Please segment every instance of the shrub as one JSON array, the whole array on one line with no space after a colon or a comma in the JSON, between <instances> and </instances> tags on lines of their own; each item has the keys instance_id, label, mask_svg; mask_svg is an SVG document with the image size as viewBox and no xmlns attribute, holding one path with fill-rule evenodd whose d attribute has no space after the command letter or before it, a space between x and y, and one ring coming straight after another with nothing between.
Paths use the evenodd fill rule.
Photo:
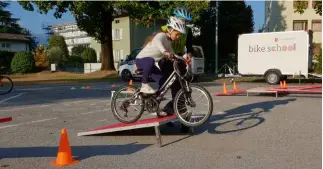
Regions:
<instances>
[{"instance_id":1,"label":"shrub","mask_svg":"<svg viewBox=\"0 0 323 169\"><path fill-rule=\"evenodd\" d=\"M53 47L49 49L47 54L49 63L52 64L60 64L65 61L66 61L66 59L64 53L60 47Z\"/></svg>"},{"instance_id":2,"label":"shrub","mask_svg":"<svg viewBox=\"0 0 323 169\"><path fill-rule=\"evenodd\" d=\"M314 69L315 73L322 74L322 50L321 48L319 52L316 56L316 61L317 59L318 63L316 63Z\"/></svg>"},{"instance_id":3,"label":"shrub","mask_svg":"<svg viewBox=\"0 0 323 169\"><path fill-rule=\"evenodd\" d=\"M15 52L9 51L0 51L0 73L10 72L11 64L11 62L15 54Z\"/></svg>"},{"instance_id":4,"label":"shrub","mask_svg":"<svg viewBox=\"0 0 323 169\"><path fill-rule=\"evenodd\" d=\"M54 47L57 47L61 48L63 54L66 59L69 55L67 45L65 41L63 36L53 35L52 35L49 40L49 47L48 45L49 49L50 49Z\"/></svg>"},{"instance_id":5,"label":"shrub","mask_svg":"<svg viewBox=\"0 0 323 169\"><path fill-rule=\"evenodd\" d=\"M85 63L96 63L97 61L96 53L94 49L92 48L87 48L82 52L81 56L83 59Z\"/></svg>"},{"instance_id":6,"label":"shrub","mask_svg":"<svg viewBox=\"0 0 323 169\"><path fill-rule=\"evenodd\" d=\"M83 58L82 58L79 56L71 55L68 59L65 65L69 67L77 68L82 67L83 62L84 64Z\"/></svg>"},{"instance_id":7,"label":"shrub","mask_svg":"<svg viewBox=\"0 0 323 169\"><path fill-rule=\"evenodd\" d=\"M14 56L12 60L11 65L12 72L17 73L28 73L33 71L35 66L35 61L32 53L30 52L17 52Z\"/></svg>"},{"instance_id":8,"label":"shrub","mask_svg":"<svg viewBox=\"0 0 323 169\"><path fill-rule=\"evenodd\" d=\"M71 53L72 51L72 55L77 56L81 56L81 55L86 48L86 46L82 45L77 46L73 47Z\"/></svg>"}]
</instances>

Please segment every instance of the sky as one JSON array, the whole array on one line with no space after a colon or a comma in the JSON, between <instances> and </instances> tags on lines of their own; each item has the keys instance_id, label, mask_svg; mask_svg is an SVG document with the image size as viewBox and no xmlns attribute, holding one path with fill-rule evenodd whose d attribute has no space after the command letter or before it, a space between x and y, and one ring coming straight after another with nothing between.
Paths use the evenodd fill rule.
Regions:
<instances>
[{"instance_id":1,"label":"sky","mask_svg":"<svg viewBox=\"0 0 323 169\"><path fill-rule=\"evenodd\" d=\"M20 19L19 24L23 27L28 29L32 32L33 36L35 36L40 43L45 43L45 39L46 39L45 33L42 27L43 24L48 25L59 24L71 22L75 22L74 18L69 12L64 14L60 19L56 19L53 15L53 13L51 10L46 16L45 14L41 14L36 11L30 12L32 11L27 11L22 8L17 1L11 1L9 7L5 9L9 11L13 14L14 19L15 18L19 18ZM252 7L254 14L254 28L256 32L263 24L264 22L264 7L265 1L246 1L246 3Z\"/></svg>"}]
</instances>

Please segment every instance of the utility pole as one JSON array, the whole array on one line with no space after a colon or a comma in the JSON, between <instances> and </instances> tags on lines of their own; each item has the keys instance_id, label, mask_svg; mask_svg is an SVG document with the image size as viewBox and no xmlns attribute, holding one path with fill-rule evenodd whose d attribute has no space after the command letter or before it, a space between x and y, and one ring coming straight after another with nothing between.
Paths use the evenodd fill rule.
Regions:
<instances>
[{"instance_id":1,"label":"utility pole","mask_svg":"<svg viewBox=\"0 0 323 169\"><path fill-rule=\"evenodd\" d=\"M218 1L215 1L215 7L214 5L215 13L215 74L217 78L218 75L218 71L217 73L218 67Z\"/></svg>"}]
</instances>

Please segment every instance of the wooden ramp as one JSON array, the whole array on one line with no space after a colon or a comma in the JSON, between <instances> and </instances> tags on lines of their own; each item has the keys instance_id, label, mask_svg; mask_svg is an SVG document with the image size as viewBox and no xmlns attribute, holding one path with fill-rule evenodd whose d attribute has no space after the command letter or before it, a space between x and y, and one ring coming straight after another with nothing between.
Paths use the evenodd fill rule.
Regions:
<instances>
[{"instance_id":1,"label":"wooden ramp","mask_svg":"<svg viewBox=\"0 0 323 169\"><path fill-rule=\"evenodd\" d=\"M140 120L136 122L127 124L125 123L120 123L104 126L97 128L88 130L88 131L78 133L77 136L83 136L94 135L99 134L116 132L121 131L130 130L134 129L145 128L154 127L157 139L157 143L160 147L162 144L160 130L160 126L169 122L179 121L178 120L175 115L174 115L171 116L167 116L162 118L152 118Z\"/></svg>"}]
</instances>

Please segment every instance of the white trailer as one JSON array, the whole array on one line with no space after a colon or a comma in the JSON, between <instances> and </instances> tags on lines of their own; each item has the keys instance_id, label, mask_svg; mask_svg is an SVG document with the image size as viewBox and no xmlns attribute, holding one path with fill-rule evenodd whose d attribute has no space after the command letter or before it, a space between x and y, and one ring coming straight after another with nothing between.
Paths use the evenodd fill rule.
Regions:
<instances>
[{"instance_id":1,"label":"white trailer","mask_svg":"<svg viewBox=\"0 0 323 169\"><path fill-rule=\"evenodd\" d=\"M310 41L308 32L304 31L287 31L285 32L254 33L240 35L238 39L238 70L239 74L243 76L250 75L254 76L257 75L264 76L265 80L270 84L277 84L281 80L287 79L287 76L294 75L299 75L304 76L308 79L308 72L311 67L312 63L312 56L309 47Z\"/></svg>"}]
</instances>

